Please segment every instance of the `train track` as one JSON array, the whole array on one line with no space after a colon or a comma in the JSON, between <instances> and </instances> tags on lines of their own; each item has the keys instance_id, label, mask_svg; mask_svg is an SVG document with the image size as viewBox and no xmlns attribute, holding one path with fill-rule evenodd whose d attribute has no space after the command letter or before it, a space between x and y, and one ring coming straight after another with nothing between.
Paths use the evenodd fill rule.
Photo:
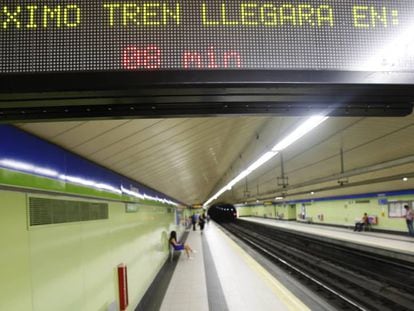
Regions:
<instances>
[{"instance_id":1,"label":"train track","mask_svg":"<svg viewBox=\"0 0 414 311\"><path fill-rule=\"evenodd\" d=\"M394 258L389 258L315 239L309 236L303 236L275 227L243 221L236 221L235 223L221 224L224 228L236 237L264 255L296 277L327 300L339 310L366 310L397 311L414 310L414 265Z\"/></svg>"}]
</instances>

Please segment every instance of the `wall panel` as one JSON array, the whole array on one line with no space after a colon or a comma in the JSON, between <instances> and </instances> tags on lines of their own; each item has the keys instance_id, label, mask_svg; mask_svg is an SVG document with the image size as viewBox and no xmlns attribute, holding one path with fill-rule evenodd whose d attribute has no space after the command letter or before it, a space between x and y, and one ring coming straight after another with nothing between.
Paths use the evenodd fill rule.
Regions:
<instances>
[{"instance_id":1,"label":"wall panel","mask_svg":"<svg viewBox=\"0 0 414 311\"><path fill-rule=\"evenodd\" d=\"M32 306L30 270L29 259L29 238L27 229L26 214L26 198L24 194L20 193L0 190L0 310L14 311L31 310Z\"/></svg>"},{"instance_id":2,"label":"wall panel","mask_svg":"<svg viewBox=\"0 0 414 311\"><path fill-rule=\"evenodd\" d=\"M174 210L164 206L140 205L136 213L126 213L125 202L109 202L109 219L46 225L28 227L26 212L26 193L15 191L0 191L0 227L1 247L0 310L67 311L80 310L85 311L106 310L110 304L117 300L117 281L116 268L118 264L125 263L128 268L130 311L134 309L167 258L168 250L167 243L169 232L177 228L174 224ZM50 196L44 196L68 200L75 198Z\"/></svg>"}]
</instances>

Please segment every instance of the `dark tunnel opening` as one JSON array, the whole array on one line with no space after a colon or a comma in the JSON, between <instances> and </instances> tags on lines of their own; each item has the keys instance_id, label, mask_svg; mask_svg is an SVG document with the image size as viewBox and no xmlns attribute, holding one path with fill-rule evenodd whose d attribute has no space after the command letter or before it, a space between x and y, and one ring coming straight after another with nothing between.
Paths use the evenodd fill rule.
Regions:
<instances>
[{"instance_id":1,"label":"dark tunnel opening","mask_svg":"<svg viewBox=\"0 0 414 311\"><path fill-rule=\"evenodd\" d=\"M237 214L236 209L232 204L222 203L218 203L209 208L208 213L210 217L210 218L219 223L226 222L232 222L237 218Z\"/></svg>"}]
</instances>

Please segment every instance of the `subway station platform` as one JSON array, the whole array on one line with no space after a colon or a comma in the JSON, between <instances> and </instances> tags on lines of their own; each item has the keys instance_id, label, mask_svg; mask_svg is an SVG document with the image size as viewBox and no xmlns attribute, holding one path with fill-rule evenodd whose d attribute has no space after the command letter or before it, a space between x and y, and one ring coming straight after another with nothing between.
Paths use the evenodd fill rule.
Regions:
<instances>
[{"instance_id":1,"label":"subway station platform","mask_svg":"<svg viewBox=\"0 0 414 311\"><path fill-rule=\"evenodd\" d=\"M161 295L159 310L166 311L190 310L197 309L202 311L253 310L319 310L324 311L333 309L327 301L322 301L303 284L273 265L258 253L245 247L242 242L236 242L214 222L209 222L202 234L197 226L197 231L187 230L187 237L186 242L197 252L192 254L190 260L183 251L170 262L165 263L173 270L171 278L167 282L168 286ZM364 249L377 254L414 261L414 239L402 236L372 232L354 232L349 229L334 227L322 226L252 217L247 217L240 220L260 223L294 231L298 234L309 235L343 245Z\"/></svg>"},{"instance_id":2,"label":"subway station platform","mask_svg":"<svg viewBox=\"0 0 414 311\"><path fill-rule=\"evenodd\" d=\"M177 258L178 262L164 297L160 310L164 311L209 310L235 310L239 311L250 310L276 310L280 311L289 310L310 310L310 308L306 305L286 287L245 251L224 233L214 222L210 222L206 227L203 233L199 231L190 231L186 242L198 252L192 255L193 259L188 259L184 252Z\"/></svg>"},{"instance_id":3,"label":"subway station platform","mask_svg":"<svg viewBox=\"0 0 414 311\"><path fill-rule=\"evenodd\" d=\"M327 240L343 245L355 248L360 248L365 251L369 251L373 253L390 257L397 258L411 262L414 262L414 238L407 236L403 236L369 231L361 232L355 232L351 229L302 223L291 221L282 221L278 220L253 217L244 217L240 220L255 222L273 226L287 230L295 231L298 234L310 235L326 241Z\"/></svg>"}]
</instances>

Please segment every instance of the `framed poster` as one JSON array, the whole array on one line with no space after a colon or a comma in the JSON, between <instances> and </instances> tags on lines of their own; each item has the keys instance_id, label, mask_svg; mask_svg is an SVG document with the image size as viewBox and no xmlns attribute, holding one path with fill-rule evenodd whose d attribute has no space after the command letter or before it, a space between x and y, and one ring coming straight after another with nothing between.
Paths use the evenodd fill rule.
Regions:
<instances>
[{"instance_id":1,"label":"framed poster","mask_svg":"<svg viewBox=\"0 0 414 311\"><path fill-rule=\"evenodd\" d=\"M406 213L404 207L404 205L412 205L414 202L402 201L395 201L393 202L389 202L388 205L388 217L391 218L400 218L404 217Z\"/></svg>"}]
</instances>

